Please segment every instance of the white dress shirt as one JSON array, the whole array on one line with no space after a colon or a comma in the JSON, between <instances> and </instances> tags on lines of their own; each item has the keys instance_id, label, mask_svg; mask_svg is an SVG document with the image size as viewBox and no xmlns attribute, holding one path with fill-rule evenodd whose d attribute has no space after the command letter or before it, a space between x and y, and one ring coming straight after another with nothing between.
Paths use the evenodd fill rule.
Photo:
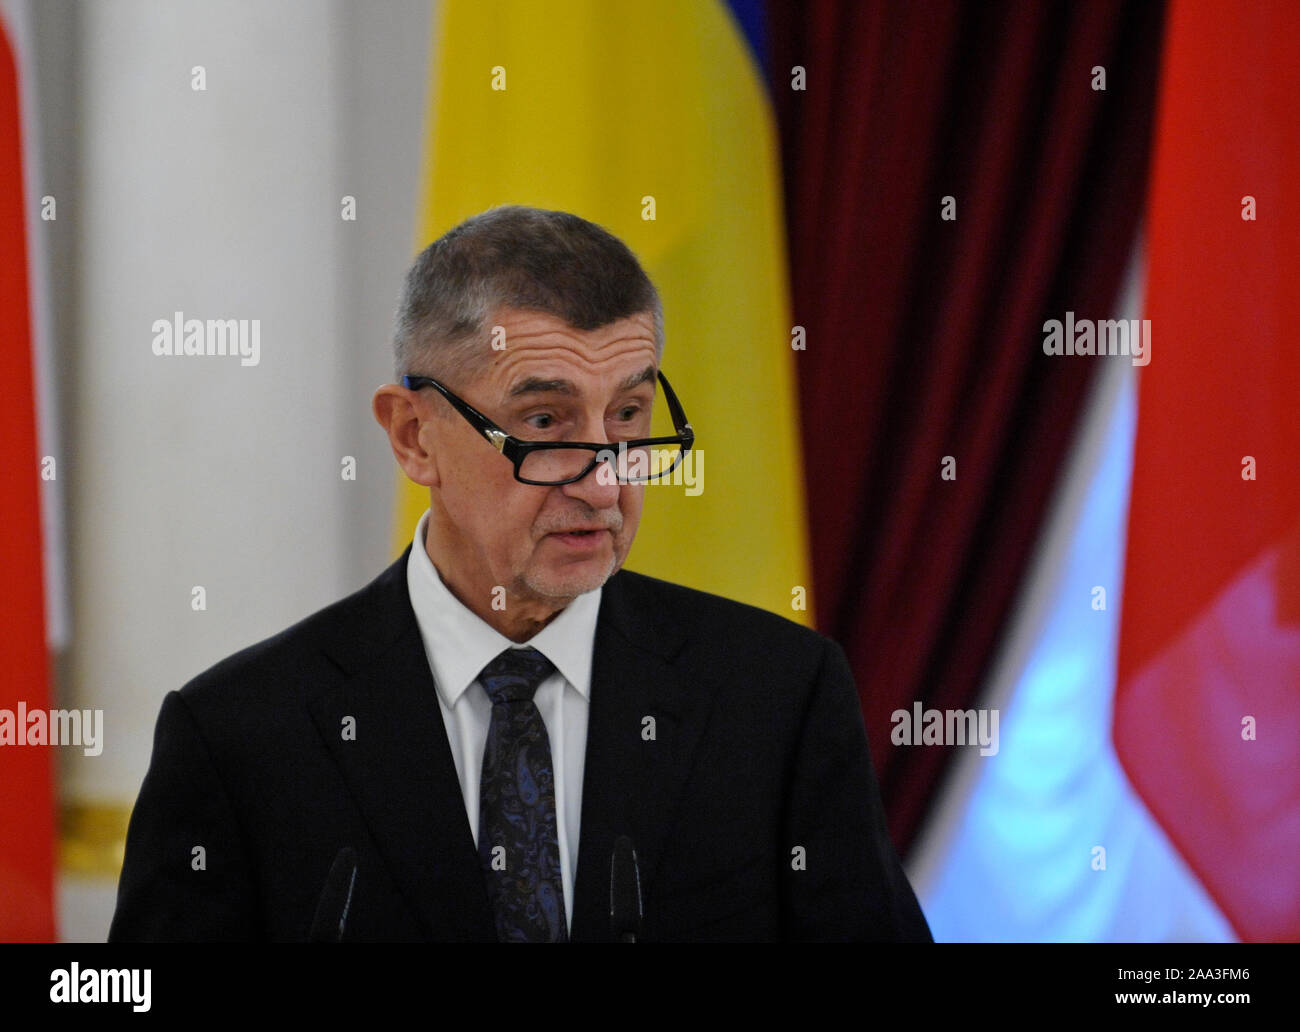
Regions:
<instances>
[{"instance_id":1,"label":"white dress shirt","mask_svg":"<svg viewBox=\"0 0 1300 1032\"><path fill-rule=\"evenodd\" d=\"M429 513L427 509L417 524L407 568L408 591L430 666L472 834L477 847L482 763L493 706L477 676L488 663L508 647L525 647L508 639L467 608L448 590L426 550L425 536ZM580 595L526 643L546 656L556 668L537 689L534 699L546 727L553 759L559 857L568 927L572 929L574 877L577 860L594 639L602 588Z\"/></svg>"}]
</instances>

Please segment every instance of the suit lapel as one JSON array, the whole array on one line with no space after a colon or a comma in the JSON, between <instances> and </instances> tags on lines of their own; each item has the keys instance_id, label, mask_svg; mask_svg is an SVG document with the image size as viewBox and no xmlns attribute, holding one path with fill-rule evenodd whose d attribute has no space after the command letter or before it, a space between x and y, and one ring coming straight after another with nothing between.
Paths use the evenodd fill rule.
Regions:
<instances>
[{"instance_id":1,"label":"suit lapel","mask_svg":"<svg viewBox=\"0 0 1300 1032\"><path fill-rule=\"evenodd\" d=\"M629 834L637 851L642 887L653 884L658 861L689 769L689 762L708 718L711 700L702 685L688 682L674 662L685 641L679 627L668 621L661 603L649 590L654 581L621 571L606 583L602 596L594 651L572 939L609 941L610 859L617 836Z\"/></svg>"},{"instance_id":2,"label":"suit lapel","mask_svg":"<svg viewBox=\"0 0 1300 1032\"><path fill-rule=\"evenodd\" d=\"M405 574L408 551L370 586L374 600L359 606L356 627L347 627L347 638L326 645L327 650L348 676L313 697L308 707L325 744L335 758L394 880L422 921L430 938L494 941L495 930L478 859L428 663L410 603ZM343 740L344 717L355 717L356 740Z\"/></svg>"}]
</instances>

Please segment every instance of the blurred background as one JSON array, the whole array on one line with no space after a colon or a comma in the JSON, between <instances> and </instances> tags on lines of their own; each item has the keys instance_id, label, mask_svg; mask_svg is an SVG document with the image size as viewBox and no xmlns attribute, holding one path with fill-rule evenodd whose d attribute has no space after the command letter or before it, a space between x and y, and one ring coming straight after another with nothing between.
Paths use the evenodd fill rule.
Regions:
<instances>
[{"instance_id":1,"label":"blurred background","mask_svg":"<svg viewBox=\"0 0 1300 1032\"><path fill-rule=\"evenodd\" d=\"M0 720L0 940L103 941L110 924L127 820L148 763L161 698L211 665L366 584L406 546L428 499L402 478L368 402L392 373L390 327L402 276L415 252L469 215L506 202L569 210L607 227L636 251L665 299L667 373L696 428L704 490L651 491L629 567L765 607L834 637L853 663L891 830L939 941L1295 940L1300 937L1300 357L1295 337L1300 259L1300 13L1287 0L1055 3L504 0L168 0L0 0L0 496L3 500ZM157 326L194 319L256 322L258 357L156 354ZM898 713L996 713L997 747L898 741ZM1147 354L1051 353L1049 326L1145 319ZM26 743L18 714L55 708L102 712L102 750Z\"/></svg>"}]
</instances>

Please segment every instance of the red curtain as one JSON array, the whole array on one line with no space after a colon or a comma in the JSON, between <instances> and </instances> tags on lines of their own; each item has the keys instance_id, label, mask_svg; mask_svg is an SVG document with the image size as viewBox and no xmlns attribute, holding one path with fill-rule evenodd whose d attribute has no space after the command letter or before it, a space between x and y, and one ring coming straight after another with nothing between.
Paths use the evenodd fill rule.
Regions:
<instances>
[{"instance_id":1,"label":"red curtain","mask_svg":"<svg viewBox=\"0 0 1300 1032\"><path fill-rule=\"evenodd\" d=\"M890 713L917 700L937 709L972 707L1005 627L1093 375L1103 358L1044 356L1042 324L1051 317L1109 318L1133 247L1143 202L1163 12L1162 4L844 3L769 5L772 89L782 137L795 323L807 330L807 351L797 353L816 608L821 630L843 644L854 667L895 844L907 850L941 778L951 750L890 745ZM940 479L945 456L955 459L956 480ZM804 68L806 89L792 89L794 65ZM945 196L955 203L956 220L942 219Z\"/></svg>"}]
</instances>

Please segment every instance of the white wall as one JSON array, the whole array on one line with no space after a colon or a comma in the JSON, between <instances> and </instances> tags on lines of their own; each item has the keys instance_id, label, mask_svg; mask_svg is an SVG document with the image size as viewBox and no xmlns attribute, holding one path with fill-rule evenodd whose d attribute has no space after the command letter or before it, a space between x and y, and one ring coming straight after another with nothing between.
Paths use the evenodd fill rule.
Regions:
<instances>
[{"instance_id":1,"label":"white wall","mask_svg":"<svg viewBox=\"0 0 1300 1032\"><path fill-rule=\"evenodd\" d=\"M57 232L67 235L52 276L67 449L60 470L66 492L73 625L59 704L105 710L105 748L98 758L63 750L60 794L66 799L130 805L144 776L161 697L230 653L261 639L366 583L389 562L395 463L368 409L371 392L391 375L387 333L402 274L413 252L432 10L424 0L357 5L336 0L222 1L50 4L36 20L45 76L71 72L77 85L45 114L46 152L57 152L51 180L64 183ZM151 324L180 310L188 317L261 320L261 364L246 367L231 357L156 357ZM103 937L103 906L82 900L63 919L65 938ZM344 483L338 471L344 454L358 458L358 481ZM340 197L357 197L358 222L340 220ZM190 608L194 585L207 589L206 612ZM191 89L191 68L206 68L206 91Z\"/></svg>"}]
</instances>

